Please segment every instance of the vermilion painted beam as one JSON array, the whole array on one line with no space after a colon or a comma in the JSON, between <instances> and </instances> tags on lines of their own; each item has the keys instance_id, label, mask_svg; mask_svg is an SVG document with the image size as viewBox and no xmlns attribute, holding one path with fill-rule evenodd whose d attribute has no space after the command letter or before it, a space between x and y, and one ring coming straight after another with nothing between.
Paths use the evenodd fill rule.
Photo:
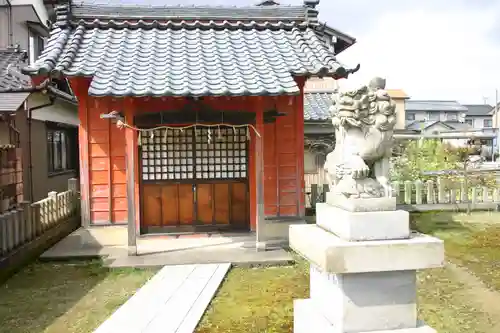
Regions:
<instances>
[{"instance_id":1,"label":"vermilion painted beam","mask_svg":"<svg viewBox=\"0 0 500 333\"><path fill-rule=\"evenodd\" d=\"M87 105L88 101L88 90L90 83L88 79L80 78L71 78L69 81L71 87L78 100L79 132L79 147L80 169L80 184L81 206L81 218L83 227L87 227L91 225L90 204L90 180L89 137L89 132L88 109Z\"/></svg>"},{"instance_id":2,"label":"vermilion painted beam","mask_svg":"<svg viewBox=\"0 0 500 333\"><path fill-rule=\"evenodd\" d=\"M256 208L256 244L257 250L265 249L264 228L265 224L264 193L264 154L263 150L264 134L264 101L262 97L257 97L255 105L256 118L256 122L255 126L258 133L255 138L255 164Z\"/></svg>"},{"instance_id":3,"label":"vermilion painted beam","mask_svg":"<svg viewBox=\"0 0 500 333\"><path fill-rule=\"evenodd\" d=\"M138 216L139 206L138 193L137 160L138 156L137 134L134 130L127 127L125 131L126 159L127 196L128 220L128 243L129 255L137 255L137 240L139 219ZM124 105L125 121L129 124L133 125L133 119L135 112L134 100L131 98L126 98L124 101Z\"/></svg>"}]
</instances>

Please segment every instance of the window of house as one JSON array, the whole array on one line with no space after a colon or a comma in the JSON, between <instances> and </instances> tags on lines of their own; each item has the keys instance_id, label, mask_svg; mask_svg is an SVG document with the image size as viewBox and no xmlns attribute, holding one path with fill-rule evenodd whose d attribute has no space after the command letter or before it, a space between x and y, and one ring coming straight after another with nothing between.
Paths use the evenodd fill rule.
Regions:
<instances>
[{"instance_id":1,"label":"window of house","mask_svg":"<svg viewBox=\"0 0 500 333\"><path fill-rule=\"evenodd\" d=\"M405 119L409 121L413 121L417 118L416 117L415 113L411 112L407 112L405 116Z\"/></svg>"},{"instance_id":2,"label":"window of house","mask_svg":"<svg viewBox=\"0 0 500 333\"><path fill-rule=\"evenodd\" d=\"M48 169L49 174L52 173L58 173L68 171L72 171L76 169L76 160L75 162L77 148L75 150L76 138L76 131L72 129L60 128L47 128L47 147Z\"/></svg>"},{"instance_id":3,"label":"window of house","mask_svg":"<svg viewBox=\"0 0 500 333\"><path fill-rule=\"evenodd\" d=\"M484 119L483 122L483 127L488 128L492 127L492 120L490 119Z\"/></svg>"},{"instance_id":4,"label":"window of house","mask_svg":"<svg viewBox=\"0 0 500 333\"><path fill-rule=\"evenodd\" d=\"M446 119L449 121L456 121L458 120L458 116L457 113L451 112L450 112L446 114Z\"/></svg>"},{"instance_id":5,"label":"window of house","mask_svg":"<svg viewBox=\"0 0 500 333\"><path fill-rule=\"evenodd\" d=\"M473 119L465 119L465 123L469 124L467 125L473 126Z\"/></svg>"},{"instance_id":6,"label":"window of house","mask_svg":"<svg viewBox=\"0 0 500 333\"><path fill-rule=\"evenodd\" d=\"M428 112L427 116L428 120L433 121L439 121L440 119L440 114L437 112Z\"/></svg>"},{"instance_id":7,"label":"window of house","mask_svg":"<svg viewBox=\"0 0 500 333\"><path fill-rule=\"evenodd\" d=\"M42 52L44 48L45 44L45 39L34 31L30 29L29 43L29 47L30 63L33 63L38 59Z\"/></svg>"}]
</instances>

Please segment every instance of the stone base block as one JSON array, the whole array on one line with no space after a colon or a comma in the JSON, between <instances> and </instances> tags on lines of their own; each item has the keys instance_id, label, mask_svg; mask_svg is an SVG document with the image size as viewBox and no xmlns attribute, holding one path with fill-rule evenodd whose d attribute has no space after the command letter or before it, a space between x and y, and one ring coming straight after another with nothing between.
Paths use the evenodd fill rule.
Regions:
<instances>
[{"instance_id":1,"label":"stone base block","mask_svg":"<svg viewBox=\"0 0 500 333\"><path fill-rule=\"evenodd\" d=\"M352 241L382 240L397 239L407 239L410 235L410 223L409 212L400 210L392 211L353 212L330 205L326 203L318 203L316 206L316 222L318 226L335 234L343 240Z\"/></svg>"},{"instance_id":2,"label":"stone base block","mask_svg":"<svg viewBox=\"0 0 500 333\"><path fill-rule=\"evenodd\" d=\"M333 206L338 207L345 210L353 212L362 212L385 211L396 211L396 197L369 198L361 198L357 199L347 198L345 196L333 193L334 192L327 192L326 197L326 203Z\"/></svg>"},{"instance_id":3,"label":"stone base block","mask_svg":"<svg viewBox=\"0 0 500 333\"><path fill-rule=\"evenodd\" d=\"M311 265L310 274L310 298L318 312L322 314L326 319L342 332L358 332L378 330L386 330L408 328L415 328L417 324L417 300L416 271L377 272L373 273L347 274L337 274L325 273Z\"/></svg>"},{"instance_id":4,"label":"stone base block","mask_svg":"<svg viewBox=\"0 0 500 333\"><path fill-rule=\"evenodd\" d=\"M360 332L352 331L343 331L335 327L322 315L316 311L316 308L310 299L304 300L294 300L294 333L437 333L435 330L421 322L416 324L416 328L380 331L358 331ZM360 322L365 318L359 318Z\"/></svg>"},{"instance_id":5,"label":"stone base block","mask_svg":"<svg viewBox=\"0 0 500 333\"><path fill-rule=\"evenodd\" d=\"M334 273L355 273L415 270L440 267L444 266L444 241L433 237L416 233L411 234L409 239L399 240L387 240L351 242L346 241L316 225L298 225L290 227L290 247L325 272Z\"/></svg>"}]
</instances>

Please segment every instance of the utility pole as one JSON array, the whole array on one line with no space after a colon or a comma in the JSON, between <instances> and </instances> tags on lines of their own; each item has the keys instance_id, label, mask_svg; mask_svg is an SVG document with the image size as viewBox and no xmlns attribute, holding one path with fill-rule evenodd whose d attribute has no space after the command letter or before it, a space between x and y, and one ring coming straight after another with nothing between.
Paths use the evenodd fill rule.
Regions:
<instances>
[{"instance_id":1,"label":"utility pole","mask_svg":"<svg viewBox=\"0 0 500 333\"><path fill-rule=\"evenodd\" d=\"M495 103L493 117L493 126L496 130L497 133L495 134L497 135L496 139L496 143L499 155L500 157L500 144L499 131L500 133L499 126L499 114L498 116L499 102L498 89L495 89ZM494 155L496 154L493 154L493 158L494 160Z\"/></svg>"}]
</instances>

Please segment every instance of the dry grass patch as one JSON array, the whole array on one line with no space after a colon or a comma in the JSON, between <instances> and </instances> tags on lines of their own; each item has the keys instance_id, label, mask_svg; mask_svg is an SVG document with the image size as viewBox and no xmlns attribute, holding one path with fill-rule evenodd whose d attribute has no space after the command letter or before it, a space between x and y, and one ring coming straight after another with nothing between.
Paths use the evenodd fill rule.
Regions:
<instances>
[{"instance_id":1,"label":"dry grass patch","mask_svg":"<svg viewBox=\"0 0 500 333\"><path fill-rule=\"evenodd\" d=\"M143 285L149 278L155 274L155 270L136 270L132 269L112 270L105 268L98 262L75 262L71 263L36 263L27 267L0 286L0 332L11 333L82 333L93 332L110 315Z\"/></svg>"}]
</instances>

